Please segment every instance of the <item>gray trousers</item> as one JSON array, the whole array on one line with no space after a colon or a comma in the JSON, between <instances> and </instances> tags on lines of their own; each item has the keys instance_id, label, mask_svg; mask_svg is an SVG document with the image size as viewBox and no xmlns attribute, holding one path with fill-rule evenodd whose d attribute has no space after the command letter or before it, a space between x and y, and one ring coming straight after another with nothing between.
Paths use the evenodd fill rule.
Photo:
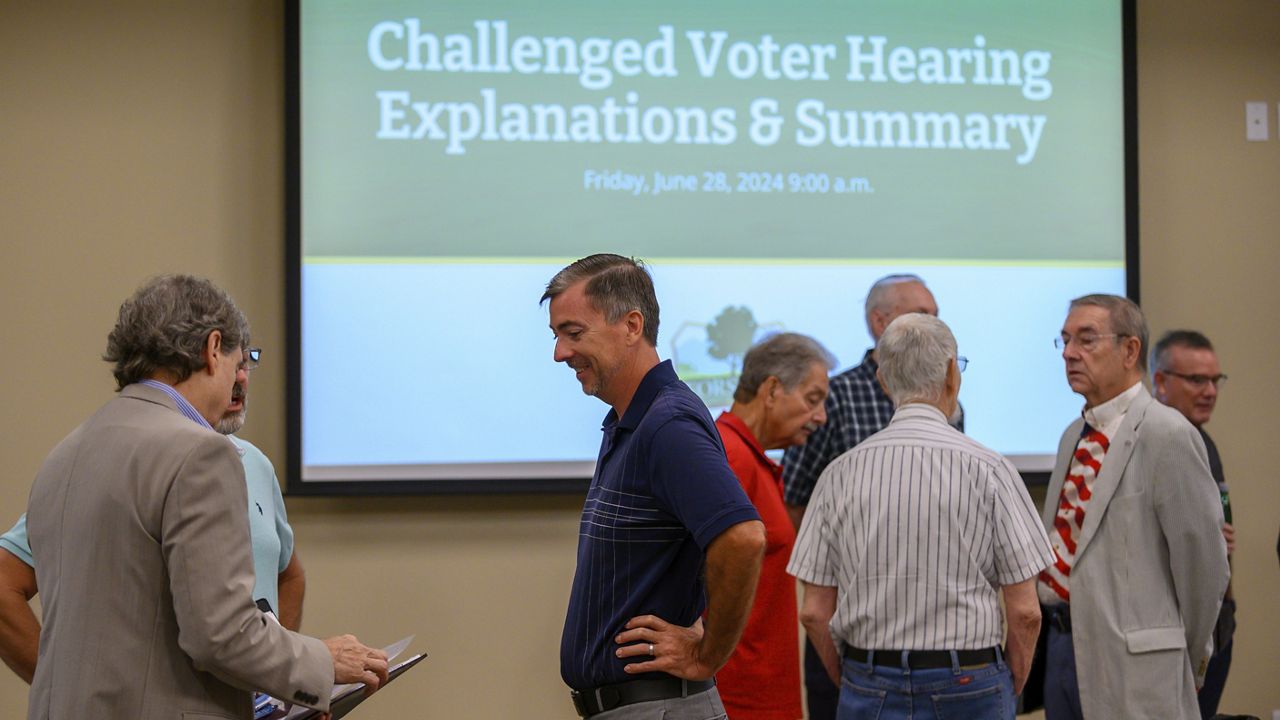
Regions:
<instances>
[{"instance_id":1,"label":"gray trousers","mask_svg":"<svg viewBox=\"0 0 1280 720\"><path fill-rule=\"evenodd\" d=\"M684 698L675 698L638 703L624 706L593 716L591 720L727 720L727 715L717 689L714 687L704 692Z\"/></svg>"}]
</instances>

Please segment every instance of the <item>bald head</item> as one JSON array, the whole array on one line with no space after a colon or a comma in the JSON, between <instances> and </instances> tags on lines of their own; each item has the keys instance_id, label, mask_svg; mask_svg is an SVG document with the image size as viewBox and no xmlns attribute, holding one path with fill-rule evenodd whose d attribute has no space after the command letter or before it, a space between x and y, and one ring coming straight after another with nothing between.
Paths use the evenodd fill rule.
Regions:
<instances>
[{"instance_id":1,"label":"bald head","mask_svg":"<svg viewBox=\"0 0 1280 720\"><path fill-rule=\"evenodd\" d=\"M937 317L938 309L933 296L919 276L908 274L894 274L880 279L872 286L866 301L866 319L868 330L872 338L878 343L888 325L900 316L909 313L920 313Z\"/></svg>"}]
</instances>

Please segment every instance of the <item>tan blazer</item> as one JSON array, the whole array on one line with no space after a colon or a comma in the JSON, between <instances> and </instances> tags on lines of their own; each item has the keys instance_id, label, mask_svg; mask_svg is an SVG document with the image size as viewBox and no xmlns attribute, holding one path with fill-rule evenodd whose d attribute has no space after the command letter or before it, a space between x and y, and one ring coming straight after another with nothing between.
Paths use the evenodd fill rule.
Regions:
<instances>
[{"instance_id":1,"label":"tan blazer","mask_svg":"<svg viewBox=\"0 0 1280 720\"><path fill-rule=\"evenodd\" d=\"M1211 637L1229 575L1220 498L1208 466L1206 450L1197 430L1178 412L1159 404L1144 390L1133 401L1104 458L1087 509L1070 578L1072 635L1083 714L1087 720L1125 719L1199 720L1196 686L1202 683L1211 649ZM1047 492L1043 521L1052 534L1057 501L1084 422L1079 419L1064 432Z\"/></svg>"},{"instance_id":2,"label":"tan blazer","mask_svg":"<svg viewBox=\"0 0 1280 720\"><path fill-rule=\"evenodd\" d=\"M252 601L253 576L243 466L230 441L180 414L170 396L152 387L132 384L63 440L45 461L34 482L28 508L28 528L42 602L43 622L37 668L30 695L28 720L103 718L163 720L252 717L250 689L260 689L287 700L326 710L333 682L333 661L322 641L292 633L266 618Z\"/></svg>"}]
</instances>

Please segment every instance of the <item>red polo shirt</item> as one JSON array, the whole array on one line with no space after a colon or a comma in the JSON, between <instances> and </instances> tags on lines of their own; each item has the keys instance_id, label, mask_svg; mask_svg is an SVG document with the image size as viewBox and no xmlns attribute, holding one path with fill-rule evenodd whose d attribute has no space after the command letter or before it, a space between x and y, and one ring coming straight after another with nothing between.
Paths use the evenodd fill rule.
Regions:
<instances>
[{"instance_id":1,"label":"red polo shirt","mask_svg":"<svg viewBox=\"0 0 1280 720\"><path fill-rule=\"evenodd\" d=\"M730 466L763 520L766 530L766 552L752 610L741 639L729 661L716 675L717 685L728 716L734 720L796 720L802 717L798 622L795 580L785 572L796 537L783 500L780 466L769 458L751 431L737 416L724 412L716 421Z\"/></svg>"}]
</instances>

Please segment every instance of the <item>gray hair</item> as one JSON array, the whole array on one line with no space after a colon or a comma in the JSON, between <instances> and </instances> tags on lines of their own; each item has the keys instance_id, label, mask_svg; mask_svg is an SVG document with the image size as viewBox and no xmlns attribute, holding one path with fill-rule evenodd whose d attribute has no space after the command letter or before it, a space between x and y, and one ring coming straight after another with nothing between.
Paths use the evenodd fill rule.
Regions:
<instances>
[{"instance_id":1,"label":"gray hair","mask_svg":"<svg viewBox=\"0 0 1280 720\"><path fill-rule=\"evenodd\" d=\"M540 300L540 304L549 301L579 282L586 280L585 294L595 309L603 313L608 323L615 323L631 311L638 311L644 319L644 336L649 345L656 347L659 322L659 309L652 279L643 261L614 254L601 253L582 258L565 267L552 278Z\"/></svg>"},{"instance_id":2,"label":"gray hair","mask_svg":"<svg viewBox=\"0 0 1280 720\"><path fill-rule=\"evenodd\" d=\"M886 275L879 279L872 285L865 302L865 317L869 332L871 331L871 316L874 311L884 311L889 310L891 291L895 286L906 283L919 283L922 287L926 285L923 279L915 274L904 273Z\"/></svg>"},{"instance_id":3,"label":"gray hair","mask_svg":"<svg viewBox=\"0 0 1280 720\"><path fill-rule=\"evenodd\" d=\"M1069 307L1069 312L1081 306L1091 306L1103 308L1108 311L1111 330L1116 336L1137 338L1140 342L1138 360L1138 367L1145 372L1147 368L1147 355L1149 348L1149 330L1144 316L1138 305L1128 298L1107 294L1090 294L1072 300Z\"/></svg>"},{"instance_id":4,"label":"gray hair","mask_svg":"<svg viewBox=\"0 0 1280 720\"><path fill-rule=\"evenodd\" d=\"M817 341L808 336L795 333L780 333L763 340L749 349L744 358L742 369L734 396L735 401L746 403L755 398L761 386L768 377L777 377L785 390L792 391L807 376L814 363L821 364L829 371L836 366L836 358Z\"/></svg>"},{"instance_id":5,"label":"gray hair","mask_svg":"<svg viewBox=\"0 0 1280 720\"><path fill-rule=\"evenodd\" d=\"M945 390L945 381L951 360L957 357L956 341L948 326L938 318L922 313L908 313L898 317L886 328L878 346L879 374L896 408L910 402L929 402L941 399Z\"/></svg>"},{"instance_id":6,"label":"gray hair","mask_svg":"<svg viewBox=\"0 0 1280 720\"><path fill-rule=\"evenodd\" d=\"M244 316L225 292L207 280L187 275L166 275L150 279L120 306L117 323L109 335L104 360L114 363L113 374L120 389L164 371L173 374L180 383L205 366L203 355L209 335L215 330L221 332L223 353L228 353L249 343L249 326Z\"/></svg>"},{"instance_id":7,"label":"gray hair","mask_svg":"<svg viewBox=\"0 0 1280 720\"><path fill-rule=\"evenodd\" d=\"M1208 338L1203 334L1194 330L1171 330L1163 335L1155 344L1150 355L1150 366L1153 371L1164 371L1168 369L1169 357L1169 350L1173 347L1180 347L1213 351L1214 347Z\"/></svg>"}]
</instances>

